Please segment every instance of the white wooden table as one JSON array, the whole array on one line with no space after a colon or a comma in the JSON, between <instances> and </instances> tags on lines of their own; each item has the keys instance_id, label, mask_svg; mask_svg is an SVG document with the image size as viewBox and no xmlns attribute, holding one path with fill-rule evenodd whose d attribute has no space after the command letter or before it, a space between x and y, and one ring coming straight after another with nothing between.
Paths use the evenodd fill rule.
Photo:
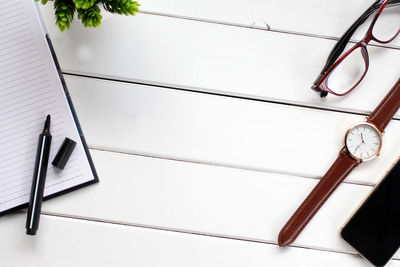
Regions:
<instances>
[{"instance_id":1,"label":"white wooden table","mask_svg":"<svg viewBox=\"0 0 400 267\"><path fill-rule=\"evenodd\" d=\"M400 153L400 122L398 113L387 129L382 154L378 159L360 166L333 195L291 247L283 249L276 246L279 230L334 160L343 144L344 130L370 113L398 78L400 66L400 37L388 47L369 46L371 66L366 78L355 92L344 98L329 97L322 99L309 88L322 67L334 42L374 0L282 0L278 1L266 0L239 1L235 0L141 0L141 13L134 17L104 15L103 25L97 29L86 29L76 22L70 31L60 33L54 25L52 6L45 6L42 10L101 180L101 183L44 203L39 236L31 238L24 235L25 212L18 213L0 218L0 266L163 266L180 267L197 266L366 266L367 262L359 257L338 237L340 228ZM400 266L399 252L387 266ZM360 39L365 32L364 26L353 39Z\"/></svg>"}]
</instances>

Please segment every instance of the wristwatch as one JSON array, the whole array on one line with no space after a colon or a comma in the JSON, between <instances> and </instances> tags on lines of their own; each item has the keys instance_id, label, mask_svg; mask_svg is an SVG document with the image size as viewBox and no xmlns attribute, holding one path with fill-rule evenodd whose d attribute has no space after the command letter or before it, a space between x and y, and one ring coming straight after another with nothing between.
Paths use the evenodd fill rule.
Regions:
<instances>
[{"instance_id":1,"label":"wristwatch","mask_svg":"<svg viewBox=\"0 0 400 267\"><path fill-rule=\"evenodd\" d=\"M371 160L379 155L382 145L382 137L385 128L399 108L400 106L400 78L394 86L377 107L366 120L352 126L347 132L345 136L345 145L340 152L338 157L331 167L288 221L279 233L278 242L279 246L288 246L295 240L308 223L329 197L354 168L364 161Z\"/></svg>"}]
</instances>

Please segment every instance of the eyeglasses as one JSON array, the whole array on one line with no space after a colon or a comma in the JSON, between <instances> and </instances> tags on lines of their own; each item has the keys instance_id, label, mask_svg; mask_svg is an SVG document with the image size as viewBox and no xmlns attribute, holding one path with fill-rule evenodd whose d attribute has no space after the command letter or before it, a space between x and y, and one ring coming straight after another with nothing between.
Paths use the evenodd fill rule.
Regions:
<instances>
[{"instance_id":1,"label":"eyeglasses","mask_svg":"<svg viewBox=\"0 0 400 267\"><path fill-rule=\"evenodd\" d=\"M344 34L332 50L323 69L314 83L311 88L321 94L321 97L325 97L329 93L338 96L342 96L347 94L353 90L360 83L367 73L369 66L369 57L367 49L368 43L372 40L382 44L388 43L394 40L400 33L400 0L378 0L370 6ZM366 34L363 39L342 55L351 37L357 29L361 25L376 11L377 11Z\"/></svg>"}]
</instances>

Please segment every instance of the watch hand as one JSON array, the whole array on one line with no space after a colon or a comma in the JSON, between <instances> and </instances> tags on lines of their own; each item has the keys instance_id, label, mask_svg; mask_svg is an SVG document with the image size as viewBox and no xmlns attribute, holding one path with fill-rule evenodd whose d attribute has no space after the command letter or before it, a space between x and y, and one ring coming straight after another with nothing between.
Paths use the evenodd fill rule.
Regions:
<instances>
[{"instance_id":1,"label":"watch hand","mask_svg":"<svg viewBox=\"0 0 400 267\"><path fill-rule=\"evenodd\" d=\"M319 210L323 206L326 201L351 172L355 168L363 161L351 156L355 153L350 154L343 148L336 160L307 197L283 227L279 234L278 239L279 246L288 246L296 239ZM400 78L394 86L367 119L377 128L373 127L378 139L392 118L394 113L400 109ZM381 140L374 140L374 136L367 137L368 144L378 142L374 148L378 150L375 154L379 153ZM357 131L351 131L349 136L354 137L358 135ZM355 145L356 140L349 139L350 143Z\"/></svg>"},{"instance_id":2,"label":"watch hand","mask_svg":"<svg viewBox=\"0 0 400 267\"><path fill-rule=\"evenodd\" d=\"M363 143L365 143L363 138L363 134L361 133L362 144Z\"/></svg>"},{"instance_id":3,"label":"watch hand","mask_svg":"<svg viewBox=\"0 0 400 267\"><path fill-rule=\"evenodd\" d=\"M354 154L356 152L358 148L363 144L361 143L362 144L358 145L354 151Z\"/></svg>"}]
</instances>

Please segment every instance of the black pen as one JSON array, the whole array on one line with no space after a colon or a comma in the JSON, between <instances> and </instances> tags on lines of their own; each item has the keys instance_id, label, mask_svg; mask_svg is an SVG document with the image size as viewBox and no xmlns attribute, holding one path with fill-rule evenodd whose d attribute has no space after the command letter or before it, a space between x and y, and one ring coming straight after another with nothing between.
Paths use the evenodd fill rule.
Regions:
<instances>
[{"instance_id":1,"label":"black pen","mask_svg":"<svg viewBox=\"0 0 400 267\"><path fill-rule=\"evenodd\" d=\"M39 136L39 139L35 164L30 198L27 218L26 225L26 235L36 235L38 229L43 196L46 177L49 157L52 137L50 133L50 122L51 118L50 115L47 115L43 131Z\"/></svg>"}]
</instances>

